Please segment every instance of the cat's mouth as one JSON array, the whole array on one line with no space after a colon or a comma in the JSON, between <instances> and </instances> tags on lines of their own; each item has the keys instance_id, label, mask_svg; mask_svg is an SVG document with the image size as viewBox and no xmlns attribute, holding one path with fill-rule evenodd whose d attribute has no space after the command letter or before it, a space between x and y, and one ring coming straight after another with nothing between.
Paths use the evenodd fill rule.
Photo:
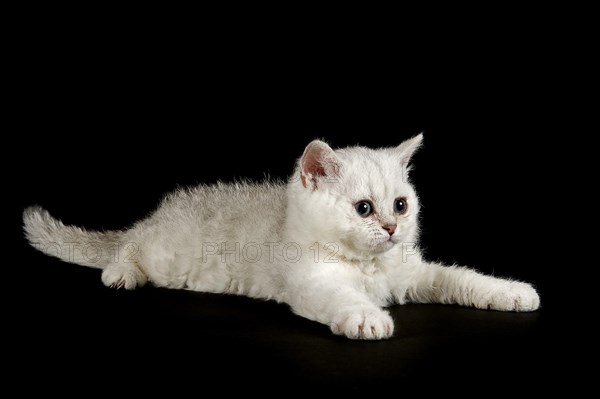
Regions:
<instances>
[{"instance_id":1,"label":"cat's mouth","mask_svg":"<svg viewBox=\"0 0 600 399\"><path fill-rule=\"evenodd\" d=\"M385 238L381 237L383 238L374 243L373 248L376 252L385 252L389 250L395 245L397 241L392 237Z\"/></svg>"},{"instance_id":2,"label":"cat's mouth","mask_svg":"<svg viewBox=\"0 0 600 399\"><path fill-rule=\"evenodd\" d=\"M401 235L395 234L391 236L387 235L377 235L373 237L366 243L362 244L362 245L366 244L369 252L379 254L386 252L392 249L394 246L402 241ZM360 248L361 246L360 244L355 248Z\"/></svg>"},{"instance_id":3,"label":"cat's mouth","mask_svg":"<svg viewBox=\"0 0 600 399\"><path fill-rule=\"evenodd\" d=\"M389 237L388 241L390 241L394 243L395 244L399 243L401 241L400 236L396 235L393 235Z\"/></svg>"},{"instance_id":4,"label":"cat's mouth","mask_svg":"<svg viewBox=\"0 0 600 399\"><path fill-rule=\"evenodd\" d=\"M381 237L375 242L373 244L372 248L377 252L386 252L393 248L394 246L402 241L401 235L394 235L385 237Z\"/></svg>"}]
</instances>

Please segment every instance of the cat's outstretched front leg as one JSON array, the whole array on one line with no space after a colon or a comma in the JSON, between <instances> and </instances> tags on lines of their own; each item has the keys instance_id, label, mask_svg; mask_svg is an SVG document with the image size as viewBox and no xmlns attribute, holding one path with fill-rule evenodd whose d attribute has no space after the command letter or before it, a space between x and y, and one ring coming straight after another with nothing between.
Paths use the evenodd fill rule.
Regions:
<instances>
[{"instance_id":1,"label":"cat's outstretched front leg","mask_svg":"<svg viewBox=\"0 0 600 399\"><path fill-rule=\"evenodd\" d=\"M529 284L521 282L487 276L466 268L453 266L444 266L433 263L420 264L412 277L412 283L407 292L408 299L415 302L430 303L456 304L475 307L481 309L489 309L503 311L533 311L539 308L540 304L539 296L535 289Z\"/></svg>"},{"instance_id":2,"label":"cat's outstretched front leg","mask_svg":"<svg viewBox=\"0 0 600 399\"><path fill-rule=\"evenodd\" d=\"M286 300L296 314L328 325L334 334L343 335L352 339L378 340L391 337L394 330L393 320L389 314L369 300L367 296L349 286L344 286L338 282L334 285L321 282L310 284L294 284L293 288L289 290Z\"/></svg>"}]
</instances>

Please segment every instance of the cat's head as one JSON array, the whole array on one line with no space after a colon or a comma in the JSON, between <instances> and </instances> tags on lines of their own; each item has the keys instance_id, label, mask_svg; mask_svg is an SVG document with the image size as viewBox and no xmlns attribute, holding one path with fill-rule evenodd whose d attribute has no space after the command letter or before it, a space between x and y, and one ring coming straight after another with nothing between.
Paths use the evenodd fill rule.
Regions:
<instances>
[{"instance_id":1,"label":"cat's head","mask_svg":"<svg viewBox=\"0 0 600 399\"><path fill-rule=\"evenodd\" d=\"M408 164L411 157L421 144L423 135L419 135L394 147L379 149L352 147L334 150L323 141L315 140L308 145L298 163L294 177L290 182L288 218L292 218L296 231L304 232L305 237L323 243L331 242L337 245L342 256L356 259L375 257L402 243L413 243L417 239L418 227L417 219L419 208L418 198L408 179Z\"/></svg>"}]
</instances>

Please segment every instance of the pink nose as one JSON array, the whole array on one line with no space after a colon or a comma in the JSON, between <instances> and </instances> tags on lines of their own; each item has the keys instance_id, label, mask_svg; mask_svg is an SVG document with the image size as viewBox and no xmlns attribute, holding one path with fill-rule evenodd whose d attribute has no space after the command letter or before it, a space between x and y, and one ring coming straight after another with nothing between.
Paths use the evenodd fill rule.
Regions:
<instances>
[{"instance_id":1,"label":"pink nose","mask_svg":"<svg viewBox=\"0 0 600 399\"><path fill-rule=\"evenodd\" d=\"M396 229L397 225L387 225L382 228L388 232L390 236L393 235Z\"/></svg>"}]
</instances>

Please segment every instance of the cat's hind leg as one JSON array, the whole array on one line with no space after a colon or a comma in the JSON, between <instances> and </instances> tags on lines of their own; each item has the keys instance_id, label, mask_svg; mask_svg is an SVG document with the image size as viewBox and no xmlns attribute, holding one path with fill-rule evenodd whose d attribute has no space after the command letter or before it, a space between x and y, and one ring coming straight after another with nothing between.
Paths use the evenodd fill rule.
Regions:
<instances>
[{"instance_id":1,"label":"cat's hind leg","mask_svg":"<svg viewBox=\"0 0 600 399\"><path fill-rule=\"evenodd\" d=\"M148 279L144 272L139 268L135 262L125 262L121 261L108 264L102 273L102 281L106 286L117 289L122 288L129 290L145 285Z\"/></svg>"}]
</instances>

